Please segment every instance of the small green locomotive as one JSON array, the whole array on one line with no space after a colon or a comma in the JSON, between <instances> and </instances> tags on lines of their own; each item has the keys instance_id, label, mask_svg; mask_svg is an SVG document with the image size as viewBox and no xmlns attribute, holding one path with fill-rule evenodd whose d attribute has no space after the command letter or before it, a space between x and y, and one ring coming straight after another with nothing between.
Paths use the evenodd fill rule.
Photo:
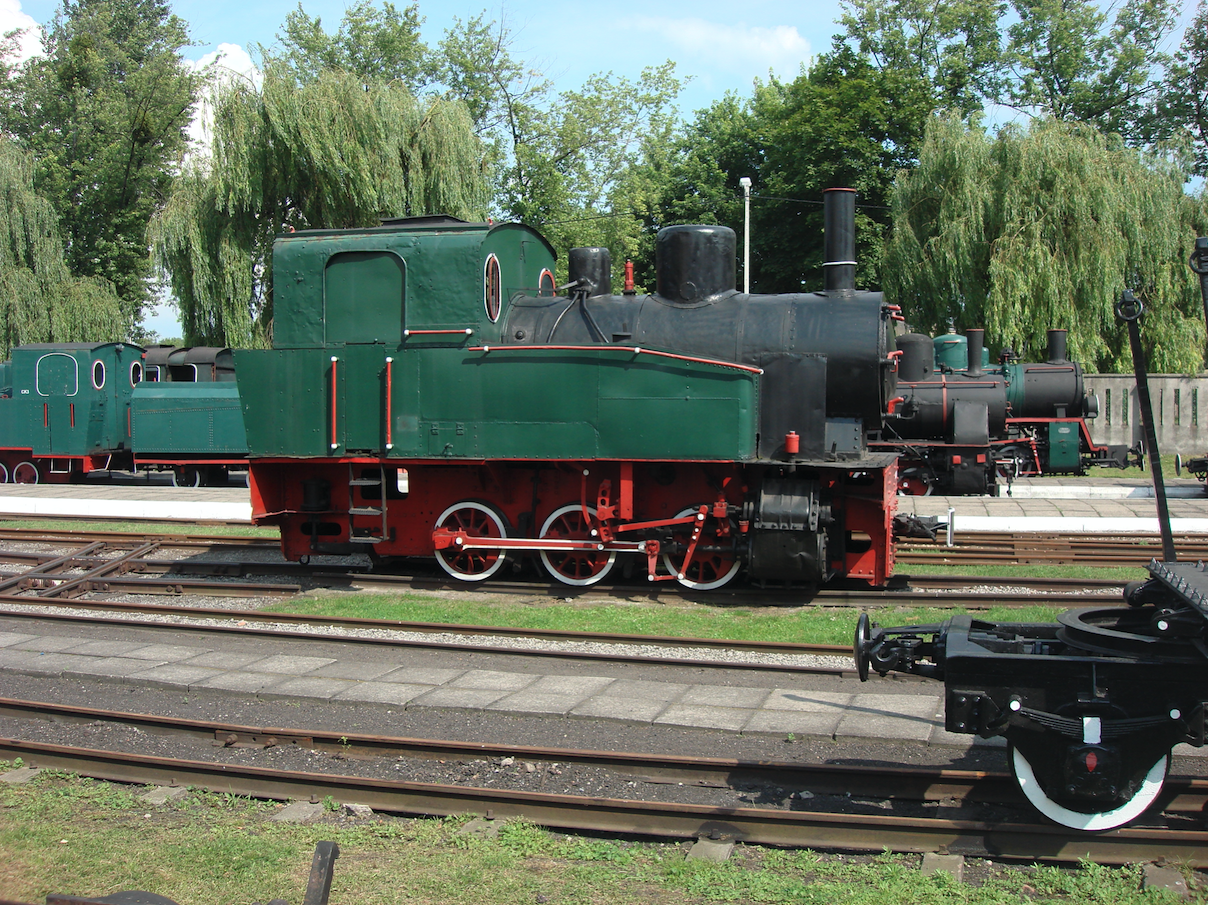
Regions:
<instances>
[{"instance_id":1,"label":"small green locomotive","mask_svg":"<svg viewBox=\"0 0 1208 905\"><path fill-rule=\"evenodd\" d=\"M65 343L16 346L9 361L0 363L0 483L68 482L96 470L170 470L175 483L195 486L204 481L225 481L230 470L246 468L247 447L230 349L158 347L147 349L129 343Z\"/></svg>"},{"instance_id":2,"label":"small green locomotive","mask_svg":"<svg viewBox=\"0 0 1208 905\"><path fill-rule=\"evenodd\" d=\"M517 224L478 224L434 217L391 221L375 228L299 232L279 237L274 248L274 348L235 353L247 429L254 520L280 526L284 555L367 552L376 558L431 556L452 576L475 582L528 559L537 560L554 579L572 585L592 585L618 566L703 591L722 586L745 568L751 579L815 584L840 575L882 585L892 571L892 530L897 484L895 456L868 452L865 430L878 428L896 380L892 310L878 295L839 285L820 293L760 296L735 291L734 233L719 227L676 227L659 235L659 291L612 295L606 249L571 250L569 293L554 287L555 252L538 232ZM852 251L834 254L843 274Z\"/></svg>"}]
</instances>

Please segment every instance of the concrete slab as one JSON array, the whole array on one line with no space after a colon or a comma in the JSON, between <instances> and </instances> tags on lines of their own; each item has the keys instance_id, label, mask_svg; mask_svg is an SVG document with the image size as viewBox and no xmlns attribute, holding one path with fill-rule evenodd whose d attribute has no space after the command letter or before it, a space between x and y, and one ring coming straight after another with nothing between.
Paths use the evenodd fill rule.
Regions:
<instances>
[{"instance_id":1,"label":"concrete slab","mask_svg":"<svg viewBox=\"0 0 1208 905\"><path fill-rule=\"evenodd\" d=\"M732 854L734 847L734 842L702 838L697 840L689 850L686 856L686 860L701 860L713 862L726 862Z\"/></svg>"},{"instance_id":2,"label":"concrete slab","mask_svg":"<svg viewBox=\"0 0 1208 905\"><path fill-rule=\"evenodd\" d=\"M964 856L926 852L923 856L920 872L924 875L931 875L941 871L948 873L958 882L963 882Z\"/></svg>"},{"instance_id":3,"label":"concrete slab","mask_svg":"<svg viewBox=\"0 0 1208 905\"><path fill-rule=\"evenodd\" d=\"M55 675L87 666L94 662L96 658L59 653L42 653L30 660L23 670L40 674L50 674Z\"/></svg>"},{"instance_id":4,"label":"concrete slab","mask_svg":"<svg viewBox=\"0 0 1208 905\"><path fill-rule=\"evenodd\" d=\"M4 668L18 670L38 659L41 655L38 651L16 650L5 648L0 648L0 668Z\"/></svg>"},{"instance_id":5,"label":"concrete slab","mask_svg":"<svg viewBox=\"0 0 1208 905\"><path fill-rule=\"evenodd\" d=\"M40 768L27 766L23 766L13 770L0 774L0 781L11 784L22 784L31 780L41 772Z\"/></svg>"},{"instance_id":6,"label":"concrete slab","mask_svg":"<svg viewBox=\"0 0 1208 905\"><path fill-rule=\"evenodd\" d=\"M311 671L310 676L367 681L377 679L397 669L396 664L386 664L351 661L337 661L327 666Z\"/></svg>"},{"instance_id":7,"label":"concrete slab","mask_svg":"<svg viewBox=\"0 0 1208 905\"><path fill-rule=\"evenodd\" d=\"M195 683L197 687L240 692L257 693L280 682L282 676L266 674L234 672L229 672Z\"/></svg>"},{"instance_id":8,"label":"concrete slab","mask_svg":"<svg viewBox=\"0 0 1208 905\"><path fill-rule=\"evenodd\" d=\"M248 664L244 669L249 672L272 673L290 675L303 675L336 662L335 658L288 655L273 655Z\"/></svg>"},{"instance_id":9,"label":"concrete slab","mask_svg":"<svg viewBox=\"0 0 1208 905\"><path fill-rule=\"evenodd\" d=\"M334 700L362 701L372 703L404 705L420 695L432 690L432 686L382 682L365 681L353 683L351 687L335 696Z\"/></svg>"},{"instance_id":10,"label":"concrete slab","mask_svg":"<svg viewBox=\"0 0 1208 905\"><path fill-rule=\"evenodd\" d=\"M508 694L507 690L501 690L470 688L456 688L447 686L429 690L425 693L414 698L407 703L408 709L415 707L432 707L452 709L473 710L483 709Z\"/></svg>"},{"instance_id":11,"label":"concrete slab","mask_svg":"<svg viewBox=\"0 0 1208 905\"><path fill-rule=\"evenodd\" d=\"M310 823L322 816L324 812L324 806L320 803L313 803L305 801L294 801L287 805L281 810L269 817L269 821L285 823Z\"/></svg>"},{"instance_id":12,"label":"concrete slab","mask_svg":"<svg viewBox=\"0 0 1208 905\"><path fill-rule=\"evenodd\" d=\"M379 681L406 684L416 684L434 686L438 686L446 684L465 674L467 670L459 669L416 667L401 667L379 677Z\"/></svg>"},{"instance_id":13,"label":"concrete slab","mask_svg":"<svg viewBox=\"0 0 1208 905\"><path fill-rule=\"evenodd\" d=\"M123 655L146 645L140 642L130 642L103 640L99 641L87 641L74 647L67 649L70 653L108 657Z\"/></svg>"},{"instance_id":14,"label":"concrete slab","mask_svg":"<svg viewBox=\"0 0 1208 905\"><path fill-rule=\"evenodd\" d=\"M575 707L582 703L586 695L541 694L528 689L510 694L487 706L487 710L525 714L566 715Z\"/></svg>"},{"instance_id":15,"label":"concrete slab","mask_svg":"<svg viewBox=\"0 0 1208 905\"><path fill-rule=\"evenodd\" d=\"M524 688L524 692L534 694L551 694L576 697L581 700L589 696L604 692L615 680L608 677L570 676L552 675L541 677L531 684Z\"/></svg>"},{"instance_id":16,"label":"concrete slab","mask_svg":"<svg viewBox=\"0 0 1208 905\"><path fill-rule=\"evenodd\" d=\"M685 706L697 706L753 709L761 707L769 696L768 688L701 685L689 686L676 702Z\"/></svg>"},{"instance_id":17,"label":"concrete slab","mask_svg":"<svg viewBox=\"0 0 1208 905\"><path fill-rule=\"evenodd\" d=\"M129 677L139 672L162 664L162 662L139 660L123 657L109 657L107 658L85 658L90 661L62 671L63 676L79 675L90 676Z\"/></svg>"},{"instance_id":18,"label":"concrete slab","mask_svg":"<svg viewBox=\"0 0 1208 905\"><path fill-rule=\"evenodd\" d=\"M824 712L814 712L762 709L754 712L750 720L741 730L746 733L809 736L834 738L842 716L842 711Z\"/></svg>"},{"instance_id":19,"label":"concrete slab","mask_svg":"<svg viewBox=\"0 0 1208 905\"><path fill-rule=\"evenodd\" d=\"M30 640L38 636L28 634L5 632L0 632L0 648L4 648L11 645Z\"/></svg>"},{"instance_id":20,"label":"concrete slab","mask_svg":"<svg viewBox=\"0 0 1208 905\"><path fill-rule=\"evenodd\" d=\"M668 706L666 702L647 698L614 696L610 694L593 696L572 709L567 715L571 717L612 719L633 723L651 724Z\"/></svg>"},{"instance_id":21,"label":"concrete slab","mask_svg":"<svg viewBox=\"0 0 1208 905\"><path fill-rule=\"evenodd\" d=\"M928 741L928 745L964 748L973 746L987 748L1006 748L1007 744L1006 739L1000 736L985 738L975 735L948 732L944 727L944 722L941 718L937 723Z\"/></svg>"},{"instance_id":22,"label":"concrete slab","mask_svg":"<svg viewBox=\"0 0 1208 905\"><path fill-rule=\"evenodd\" d=\"M1143 869L1142 890L1157 889L1168 891L1179 898L1190 899L1191 895L1185 878L1181 872L1172 868L1159 866L1148 862Z\"/></svg>"},{"instance_id":23,"label":"concrete slab","mask_svg":"<svg viewBox=\"0 0 1208 905\"><path fill-rule=\"evenodd\" d=\"M287 680L275 685L264 693L266 697L302 697L320 699L330 699L352 687L355 683L348 680L306 676Z\"/></svg>"},{"instance_id":24,"label":"concrete slab","mask_svg":"<svg viewBox=\"0 0 1208 905\"><path fill-rule=\"evenodd\" d=\"M195 655L186 661L187 665L213 668L223 670L237 670L265 658L259 654L242 654L218 651L206 651Z\"/></svg>"},{"instance_id":25,"label":"concrete slab","mask_svg":"<svg viewBox=\"0 0 1208 905\"><path fill-rule=\"evenodd\" d=\"M650 701L660 701L666 703L680 698L691 686L686 684L664 683L642 680L616 679L598 694L602 697L632 698Z\"/></svg>"},{"instance_id":26,"label":"concrete slab","mask_svg":"<svg viewBox=\"0 0 1208 905\"><path fill-rule=\"evenodd\" d=\"M652 721L655 725L671 725L741 731L750 721L755 712L753 709L700 706L695 706L676 703L670 705L656 718Z\"/></svg>"},{"instance_id":27,"label":"concrete slab","mask_svg":"<svg viewBox=\"0 0 1208 905\"><path fill-rule=\"evenodd\" d=\"M35 650L42 652L53 652L62 651L86 643L89 639L77 636L36 636L27 641L18 642L10 646L14 649Z\"/></svg>"},{"instance_id":28,"label":"concrete slab","mask_svg":"<svg viewBox=\"0 0 1208 905\"><path fill-rule=\"evenodd\" d=\"M503 692L512 692L525 688L538 680L541 676L530 674L523 674L489 670L470 670L447 684L452 688L489 690Z\"/></svg>"},{"instance_id":29,"label":"concrete slab","mask_svg":"<svg viewBox=\"0 0 1208 905\"><path fill-rule=\"evenodd\" d=\"M138 682L167 686L189 687L223 674L221 670L170 663L144 670L136 674Z\"/></svg>"},{"instance_id":30,"label":"concrete slab","mask_svg":"<svg viewBox=\"0 0 1208 905\"><path fill-rule=\"evenodd\" d=\"M853 695L849 693L810 691L802 691L787 689L773 689L763 704L763 708L770 710L780 710L822 713L841 713L851 701Z\"/></svg>"},{"instance_id":31,"label":"concrete slab","mask_svg":"<svg viewBox=\"0 0 1208 905\"><path fill-rule=\"evenodd\" d=\"M891 695L887 694L858 694L844 714L835 732L835 738L877 738L927 741L937 725L936 712L942 713L942 700L937 696ZM942 727L942 715L938 722Z\"/></svg>"},{"instance_id":32,"label":"concrete slab","mask_svg":"<svg viewBox=\"0 0 1208 905\"><path fill-rule=\"evenodd\" d=\"M139 799L151 805L162 805L182 799L188 795L188 789L183 787L157 787L139 797Z\"/></svg>"},{"instance_id":33,"label":"concrete slab","mask_svg":"<svg viewBox=\"0 0 1208 905\"><path fill-rule=\"evenodd\" d=\"M177 645L157 644L151 645L141 645L138 649L128 652L125 656L149 660L170 661L188 660L206 651L202 648Z\"/></svg>"}]
</instances>

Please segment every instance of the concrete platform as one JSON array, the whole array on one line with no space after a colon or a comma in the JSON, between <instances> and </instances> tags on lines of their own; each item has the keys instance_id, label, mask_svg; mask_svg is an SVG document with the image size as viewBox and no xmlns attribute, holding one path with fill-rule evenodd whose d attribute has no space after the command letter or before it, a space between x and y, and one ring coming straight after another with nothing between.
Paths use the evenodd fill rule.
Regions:
<instances>
[{"instance_id":1,"label":"concrete platform","mask_svg":"<svg viewBox=\"0 0 1208 905\"><path fill-rule=\"evenodd\" d=\"M34 485L0 484L0 516L21 517L66 517L162 521L251 523L250 491L245 487L179 488L172 486L166 476L154 475L147 478L132 479L129 475L122 482L102 483L96 480L81 484L42 484Z\"/></svg>"}]
</instances>

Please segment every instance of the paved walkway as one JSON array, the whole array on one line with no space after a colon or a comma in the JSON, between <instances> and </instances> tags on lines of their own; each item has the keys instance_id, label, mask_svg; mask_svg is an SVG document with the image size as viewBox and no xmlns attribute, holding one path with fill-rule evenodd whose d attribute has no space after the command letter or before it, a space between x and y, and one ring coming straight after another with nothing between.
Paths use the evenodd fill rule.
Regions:
<instances>
[{"instance_id":1,"label":"paved walkway","mask_svg":"<svg viewBox=\"0 0 1208 905\"><path fill-rule=\"evenodd\" d=\"M747 733L830 737L838 739L877 738L966 747L976 742L972 736L948 734L943 727L941 685L934 685L935 693L905 694L855 680L829 679L838 690L810 690L817 677L781 675L755 686L686 684L625 678L631 667L597 667L598 675L581 675L593 666L557 668L552 674L418 665L407 648L356 648L323 644L324 656L315 656L315 643L241 638L220 641L222 647L148 642L133 632L127 640L92 640L70 627L44 634L27 633L0 626L0 670L18 674L151 685L184 691L215 691L279 699L301 698L421 708L440 708L522 715L616 720L667 727L691 727Z\"/></svg>"}]
</instances>

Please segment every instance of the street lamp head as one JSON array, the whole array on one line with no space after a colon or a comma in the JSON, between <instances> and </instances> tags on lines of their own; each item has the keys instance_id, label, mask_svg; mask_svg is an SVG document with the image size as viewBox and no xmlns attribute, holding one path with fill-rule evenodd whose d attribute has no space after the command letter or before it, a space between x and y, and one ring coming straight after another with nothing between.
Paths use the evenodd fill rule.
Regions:
<instances>
[{"instance_id":1,"label":"street lamp head","mask_svg":"<svg viewBox=\"0 0 1208 905\"><path fill-rule=\"evenodd\" d=\"M741 177L739 181L740 186L745 190L749 190L752 184L752 180L748 177Z\"/></svg>"}]
</instances>

